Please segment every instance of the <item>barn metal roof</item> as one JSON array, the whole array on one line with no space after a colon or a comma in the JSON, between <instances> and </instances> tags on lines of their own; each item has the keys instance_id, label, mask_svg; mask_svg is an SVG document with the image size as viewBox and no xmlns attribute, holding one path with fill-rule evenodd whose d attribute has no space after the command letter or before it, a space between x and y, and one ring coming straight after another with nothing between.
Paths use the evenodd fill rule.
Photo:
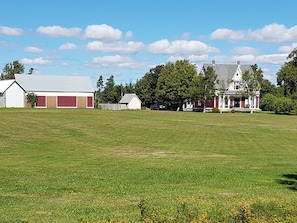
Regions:
<instances>
[{"instance_id":1,"label":"barn metal roof","mask_svg":"<svg viewBox=\"0 0 297 223\"><path fill-rule=\"evenodd\" d=\"M36 92L94 92L94 88L91 81L90 77L86 76L68 76L46 75L34 75L20 74L16 74L15 77L17 83L21 86L27 91Z\"/></svg>"},{"instance_id":2,"label":"barn metal roof","mask_svg":"<svg viewBox=\"0 0 297 223\"><path fill-rule=\"evenodd\" d=\"M12 79L10 80L1 80L0 83L0 93L3 93L16 81Z\"/></svg>"}]
</instances>

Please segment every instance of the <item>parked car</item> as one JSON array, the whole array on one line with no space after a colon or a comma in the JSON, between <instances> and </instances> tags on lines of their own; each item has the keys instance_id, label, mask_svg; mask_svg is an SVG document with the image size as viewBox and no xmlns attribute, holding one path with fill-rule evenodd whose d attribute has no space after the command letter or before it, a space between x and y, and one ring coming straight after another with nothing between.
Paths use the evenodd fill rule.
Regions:
<instances>
[{"instance_id":1,"label":"parked car","mask_svg":"<svg viewBox=\"0 0 297 223\"><path fill-rule=\"evenodd\" d=\"M152 111L153 110L165 110L166 108L166 106L161 104L155 103L157 104L154 104L150 107Z\"/></svg>"}]
</instances>

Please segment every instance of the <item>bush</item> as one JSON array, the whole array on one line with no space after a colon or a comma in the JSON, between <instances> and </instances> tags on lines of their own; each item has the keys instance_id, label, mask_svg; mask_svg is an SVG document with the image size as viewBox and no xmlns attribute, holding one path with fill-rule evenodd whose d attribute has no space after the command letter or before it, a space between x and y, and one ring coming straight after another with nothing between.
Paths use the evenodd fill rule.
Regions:
<instances>
[{"instance_id":1,"label":"bush","mask_svg":"<svg viewBox=\"0 0 297 223\"><path fill-rule=\"evenodd\" d=\"M213 108L212 111L212 113L220 113L220 110L217 108Z\"/></svg>"},{"instance_id":2,"label":"bush","mask_svg":"<svg viewBox=\"0 0 297 223\"><path fill-rule=\"evenodd\" d=\"M281 98L277 98L275 105L275 113L278 114L284 113L288 114L294 109L294 105L293 101L289 98L283 97L279 97Z\"/></svg>"},{"instance_id":3,"label":"bush","mask_svg":"<svg viewBox=\"0 0 297 223\"><path fill-rule=\"evenodd\" d=\"M260 106L261 110L266 111L275 111L275 105L277 98L276 96L268 93L264 95L260 102Z\"/></svg>"},{"instance_id":4,"label":"bush","mask_svg":"<svg viewBox=\"0 0 297 223\"><path fill-rule=\"evenodd\" d=\"M28 93L27 96L27 103L29 103L32 109L34 107L38 101L38 99L37 95L36 95L33 93Z\"/></svg>"}]
</instances>

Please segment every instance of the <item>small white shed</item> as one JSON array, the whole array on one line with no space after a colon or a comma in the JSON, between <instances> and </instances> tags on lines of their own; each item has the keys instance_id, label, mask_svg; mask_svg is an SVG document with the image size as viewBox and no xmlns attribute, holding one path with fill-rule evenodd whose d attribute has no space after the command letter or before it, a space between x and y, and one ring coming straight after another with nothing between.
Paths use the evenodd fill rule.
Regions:
<instances>
[{"instance_id":1,"label":"small white shed","mask_svg":"<svg viewBox=\"0 0 297 223\"><path fill-rule=\"evenodd\" d=\"M25 90L14 80L1 80L0 83L0 107L8 108L15 107L25 107Z\"/></svg>"},{"instance_id":2,"label":"small white shed","mask_svg":"<svg viewBox=\"0 0 297 223\"><path fill-rule=\"evenodd\" d=\"M119 102L119 104L125 104L127 109L132 110L140 110L141 108L141 101L136 94L125 94Z\"/></svg>"}]
</instances>

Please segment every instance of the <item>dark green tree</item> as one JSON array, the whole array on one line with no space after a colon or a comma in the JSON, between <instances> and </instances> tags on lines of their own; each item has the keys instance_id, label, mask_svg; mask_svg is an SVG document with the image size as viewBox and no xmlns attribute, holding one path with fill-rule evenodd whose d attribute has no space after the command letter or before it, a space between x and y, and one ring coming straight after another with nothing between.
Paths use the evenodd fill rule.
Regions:
<instances>
[{"instance_id":1,"label":"dark green tree","mask_svg":"<svg viewBox=\"0 0 297 223\"><path fill-rule=\"evenodd\" d=\"M8 79L15 79L15 74L20 74L24 73L24 69L25 69L23 64L22 64L18 61L14 61L11 63L6 64L1 75L1 79L3 80Z\"/></svg>"},{"instance_id":2,"label":"dark green tree","mask_svg":"<svg viewBox=\"0 0 297 223\"><path fill-rule=\"evenodd\" d=\"M103 77L101 74L98 79L96 84L97 88L97 90L95 92L95 108L98 108L99 107L99 103L103 102L102 101L102 93L104 86Z\"/></svg>"},{"instance_id":3,"label":"dark green tree","mask_svg":"<svg viewBox=\"0 0 297 223\"><path fill-rule=\"evenodd\" d=\"M260 96L261 100L266 94L269 94L276 95L277 91L276 86L268 80L267 79L263 79L262 83L261 84Z\"/></svg>"},{"instance_id":4,"label":"dark green tree","mask_svg":"<svg viewBox=\"0 0 297 223\"><path fill-rule=\"evenodd\" d=\"M107 83L106 81L104 89L102 92L102 101L105 103L117 103L118 101L118 99L115 84L114 80L114 76L112 75L107 79Z\"/></svg>"},{"instance_id":5,"label":"dark green tree","mask_svg":"<svg viewBox=\"0 0 297 223\"><path fill-rule=\"evenodd\" d=\"M164 103L168 108L172 110L176 110L177 108L182 109L184 103L191 100L191 91L192 81L194 77L197 73L195 65L190 64L188 60L179 60L174 63L169 62L162 68L157 84L157 89L156 96L159 101Z\"/></svg>"},{"instance_id":6,"label":"dark green tree","mask_svg":"<svg viewBox=\"0 0 297 223\"><path fill-rule=\"evenodd\" d=\"M288 97L297 93L297 48L295 48L288 56L287 58L289 61L285 63L277 73L277 85L281 87L283 95L283 96Z\"/></svg>"},{"instance_id":7,"label":"dark green tree","mask_svg":"<svg viewBox=\"0 0 297 223\"><path fill-rule=\"evenodd\" d=\"M198 76L194 80L195 87L193 91L192 92L192 99L196 101L200 101L204 106L203 112L205 112L206 106L207 101L211 101L215 95L216 85L217 83L218 85L217 75L214 70L213 67L207 67L206 71L204 72L200 72Z\"/></svg>"},{"instance_id":8,"label":"dark green tree","mask_svg":"<svg viewBox=\"0 0 297 223\"><path fill-rule=\"evenodd\" d=\"M158 78L159 78L161 71L164 67L164 65L159 65L154 68L150 69L150 71L145 74L141 79L136 82L135 87L135 92L138 96L142 102L143 106L150 107L151 105L161 101L157 101L156 95Z\"/></svg>"},{"instance_id":9,"label":"dark green tree","mask_svg":"<svg viewBox=\"0 0 297 223\"><path fill-rule=\"evenodd\" d=\"M32 93L28 93L27 96L27 103L30 104L31 108L35 107L35 106L37 103L38 102L38 98L36 94Z\"/></svg>"}]
</instances>

